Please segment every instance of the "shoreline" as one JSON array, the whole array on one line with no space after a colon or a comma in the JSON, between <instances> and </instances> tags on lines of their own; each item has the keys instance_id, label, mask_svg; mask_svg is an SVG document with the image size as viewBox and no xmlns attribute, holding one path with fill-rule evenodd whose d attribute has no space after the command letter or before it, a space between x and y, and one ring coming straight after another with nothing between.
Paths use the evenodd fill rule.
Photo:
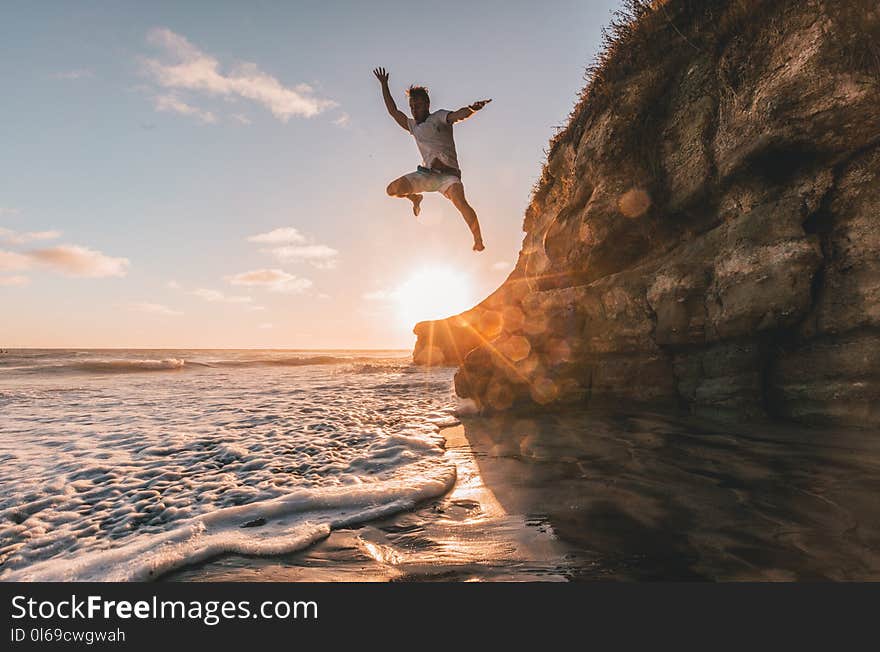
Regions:
<instances>
[{"instance_id":1,"label":"shoreline","mask_svg":"<svg viewBox=\"0 0 880 652\"><path fill-rule=\"evenodd\" d=\"M249 557L229 555L169 573L159 581L264 581L271 582L318 581L390 582L397 581L462 581L485 579L541 581L564 581L564 551L556 549L563 547L545 530L532 528L518 515L509 515L483 480L476 459L487 452L474 449L466 437L464 424L441 427L447 453L456 465L456 482L446 494L422 503L411 510L357 526L333 530L328 537L301 551L275 557ZM495 534L490 540L485 535L487 529Z\"/></svg>"},{"instance_id":2,"label":"shoreline","mask_svg":"<svg viewBox=\"0 0 880 652\"><path fill-rule=\"evenodd\" d=\"M261 558L230 555L168 574L162 581L498 581L689 580L719 581L880 580L880 440L876 432L800 428L769 424L727 424L653 413L627 415L574 412L536 416L463 417L460 424L440 430L459 475L450 493L395 516L336 531L310 548L285 556Z\"/></svg>"}]
</instances>

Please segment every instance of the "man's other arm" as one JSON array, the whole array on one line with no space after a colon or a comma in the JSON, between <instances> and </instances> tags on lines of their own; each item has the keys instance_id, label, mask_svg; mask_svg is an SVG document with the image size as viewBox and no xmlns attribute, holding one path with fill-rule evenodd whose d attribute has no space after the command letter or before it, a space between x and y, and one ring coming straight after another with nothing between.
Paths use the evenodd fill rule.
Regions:
<instances>
[{"instance_id":1,"label":"man's other arm","mask_svg":"<svg viewBox=\"0 0 880 652\"><path fill-rule=\"evenodd\" d=\"M493 100L487 99L475 102L472 104L449 113L446 118L447 123L451 125L456 122L464 120L468 118L481 109L487 104Z\"/></svg>"}]
</instances>

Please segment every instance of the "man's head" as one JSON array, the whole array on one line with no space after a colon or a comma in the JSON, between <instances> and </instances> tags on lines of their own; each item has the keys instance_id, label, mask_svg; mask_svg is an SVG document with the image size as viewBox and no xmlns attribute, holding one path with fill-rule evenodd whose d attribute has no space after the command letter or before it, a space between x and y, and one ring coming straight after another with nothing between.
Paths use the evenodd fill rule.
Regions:
<instances>
[{"instance_id":1,"label":"man's head","mask_svg":"<svg viewBox=\"0 0 880 652\"><path fill-rule=\"evenodd\" d=\"M411 112L414 119L419 123L423 122L429 114L430 101L427 89L423 86L411 85L407 91Z\"/></svg>"}]
</instances>

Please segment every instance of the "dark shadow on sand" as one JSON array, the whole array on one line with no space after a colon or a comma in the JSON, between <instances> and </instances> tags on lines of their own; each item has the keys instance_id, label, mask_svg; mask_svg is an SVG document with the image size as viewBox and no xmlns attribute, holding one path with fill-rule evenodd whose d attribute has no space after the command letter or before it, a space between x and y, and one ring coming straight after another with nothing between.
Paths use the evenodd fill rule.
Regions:
<instances>
[{"instance_id":1,"label":"dark shadow on sand","mask_svg":"<svg viewBox=\"0 0 880 652\"><path fill-rule=\"evenodd\" d=\"M506 511L523 513L531 521L544 520L582 562L568 569L570 579L691 580L880 580L880 439L877 432L808 429L770 424L729 425L651 414L632 416L571 412L531 418L506 416L466 420L464 430L485 483Z\"/></svg>"}]
</instances>

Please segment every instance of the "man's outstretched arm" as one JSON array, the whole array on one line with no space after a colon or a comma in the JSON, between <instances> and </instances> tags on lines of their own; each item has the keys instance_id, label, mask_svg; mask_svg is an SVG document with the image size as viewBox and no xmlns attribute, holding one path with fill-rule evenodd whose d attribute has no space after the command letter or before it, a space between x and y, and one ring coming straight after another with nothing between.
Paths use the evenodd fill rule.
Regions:
<instances>
[{"instance_id":1,"label":"man's outstretched arm","mask_svg":"<svg viewBox=\"0 0 880 652\"><path fill-rule=\"evenodd\" d=\"M481 109L487 104L493 100L487 99L475 102L470 105L449 113L446 119L448 124L452 124L459 121L466 119Z\"/></svg>"},{"instance_id":2,"label":"man's outstretched arm","mask_svg":"<svg viewBox=\"0 0 880 652\"><path fill-rule=\"evenodd\" d=\"M398 109L391 94L388 83L389 75L382 67L373 70L374 74L380 82L383 96L387 110L393 119L404 129L409 131L406 115Z\"/></svg>"}]
</instances>

